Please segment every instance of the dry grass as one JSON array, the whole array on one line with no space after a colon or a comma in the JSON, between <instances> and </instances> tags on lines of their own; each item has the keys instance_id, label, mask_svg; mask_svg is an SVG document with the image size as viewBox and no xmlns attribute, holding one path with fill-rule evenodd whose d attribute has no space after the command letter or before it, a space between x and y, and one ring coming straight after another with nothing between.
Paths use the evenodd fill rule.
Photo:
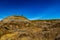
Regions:
<instances>
[{"instance_id":1,"label":"dry grass","mask_svg":"<svg viewBox=\"0 0 60 40\"><path fill-rule=\"evenodd\" d=\"M6 18L0 22L0 40L53 40L57 39L55 40L60 40L59 38L60 38L60 36L58 38L58 35L60 35L60 25L60 20L29 20L24 17L20 16L11 16ZM14 19L12 22L11 19ZM22 21L19 21L20 20ZM28 21L25 21L26 20Z\"/></svg>"}]
</instances>

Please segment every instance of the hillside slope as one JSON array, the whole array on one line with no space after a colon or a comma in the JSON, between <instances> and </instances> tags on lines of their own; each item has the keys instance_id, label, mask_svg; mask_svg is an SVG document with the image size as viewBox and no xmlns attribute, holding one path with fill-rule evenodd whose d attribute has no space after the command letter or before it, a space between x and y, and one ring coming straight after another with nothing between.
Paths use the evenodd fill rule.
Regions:
<instances>
[{"instance_id":1,"label":"hillside slope","mask_svg":"<svg viewBox=\"0 0 60 40\"><path fill-rule=\"evenodd\" d=\"M60 40L60 20L59 19L57 20L29 20L26 18L22 16L10 16L0 21L0 40Z\"/></svg>"}]
</instances>

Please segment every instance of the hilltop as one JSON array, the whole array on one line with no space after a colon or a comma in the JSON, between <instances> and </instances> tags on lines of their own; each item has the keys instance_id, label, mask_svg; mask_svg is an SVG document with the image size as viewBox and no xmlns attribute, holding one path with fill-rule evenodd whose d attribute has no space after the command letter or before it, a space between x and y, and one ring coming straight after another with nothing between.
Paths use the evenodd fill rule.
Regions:
<instances>
[{"instance_id":1,"label":"hilltop","mask_svg":"<svg viewBox=\"0 0 60 40\"><path fill-rule=\"evenodd\" d=\"M59 38L60 38L59 34L60 36L60 19L46 20L30 20L23 16L10 16L8 17L7 17L0 21L0 40L60 40Z\"/></svg>"},{"instance_id":2,"label":"hilltop","mask_svg":"<svg viewBox=\"0 0 60 40\"><path fill-rule=\"evenodd\" d=\"M30 21L28 19L23 16L11 16L4 18L2 21L6 22L11 21Z\"/></svg>"}]
</instances>

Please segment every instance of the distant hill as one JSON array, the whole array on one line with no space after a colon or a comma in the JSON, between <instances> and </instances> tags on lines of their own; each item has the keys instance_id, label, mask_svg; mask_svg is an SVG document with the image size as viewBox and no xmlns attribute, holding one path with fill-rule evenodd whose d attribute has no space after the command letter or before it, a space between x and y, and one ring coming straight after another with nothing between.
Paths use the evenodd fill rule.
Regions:
<instances>
[{"instance_id":1,"label":"distant hill","mask_svg":"<svg viewBox=\"0 0 60 40\"><path fill-rule=\"evenodd\" d=\"M3 19L4 22L13 21L30 21L28 19L22 16L10 16Z\"/></svg>"},{"instance_id":2,"label":"distant hill","mask_svg":"<svg viewBox=\"0 0 60 40\"><path fill-rule=\"evenodd\" d=\"M60 35L59 37L60 33L60 19L56 19L48 20L30 20L26 18L23 16L11 16L7 17L0 21L0 40L60 40Z\"/></svg>"}]
</instances>

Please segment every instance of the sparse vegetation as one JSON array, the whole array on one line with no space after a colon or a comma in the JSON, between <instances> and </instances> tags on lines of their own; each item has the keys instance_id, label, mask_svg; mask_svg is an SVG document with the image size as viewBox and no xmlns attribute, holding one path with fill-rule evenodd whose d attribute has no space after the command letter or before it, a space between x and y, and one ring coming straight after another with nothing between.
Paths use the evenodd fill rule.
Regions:
<instances>
[{"instance_id":1,"label":"sparse vegetation","mask_svg":"<svg viewBox=\"0 0 60 40\"><path fill-rule=\"evenodd\" d=\"M60 35L60 20L54 20L56 19L52 20L29 20L26 18L22 16L10 16L4 19L0 22L0 40L60 40L60 36L58 36L57 38L56 34L59 34ZM12 19L14 20L11 20Z\"/></svg>"}]
</instances>

